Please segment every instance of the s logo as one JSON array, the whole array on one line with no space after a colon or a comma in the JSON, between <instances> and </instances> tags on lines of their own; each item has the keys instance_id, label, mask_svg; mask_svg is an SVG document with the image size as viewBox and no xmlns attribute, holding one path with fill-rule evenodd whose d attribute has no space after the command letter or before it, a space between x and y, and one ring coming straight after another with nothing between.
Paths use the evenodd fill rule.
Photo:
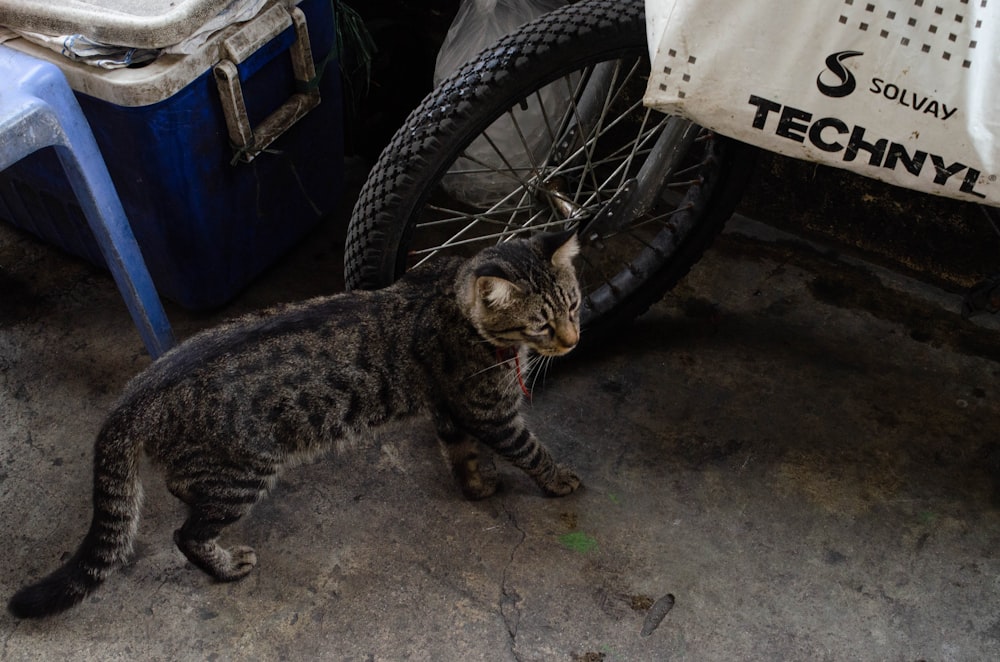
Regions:
<instances>
[{"instance_id":1,"label":"s logo","mask_svg":"<svg viewBox=\"0 0 1000 662\"><path fill-rule=\"evenodd\" d=\"M828 56L825 61L826 69L817 76L816 83L820 92L827 96L837 98L848 96L856 89L856 81L852 72L843 65L843 60L864 54L858 51L841 51ZM839 80L833 86L823 82L824 75L828 72Z\"/></svg>"}]
</instances>

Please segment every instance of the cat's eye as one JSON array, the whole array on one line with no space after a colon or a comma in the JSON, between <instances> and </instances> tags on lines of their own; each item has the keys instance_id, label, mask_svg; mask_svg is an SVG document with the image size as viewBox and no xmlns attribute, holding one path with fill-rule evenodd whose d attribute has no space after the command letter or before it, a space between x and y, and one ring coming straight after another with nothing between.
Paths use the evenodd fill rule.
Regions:
<instances>
[{"instance_id":1,"label":"cat's eye","mask_svg":"<svg viewBox=\"0 0 1000 662\"><path fill-rule=\"evenodd\" d=\"M579 312L581 305L581 299L574 299L569 305L567 309L567 314L571 319L576 317Z\"/></svg>"},{"instance_id":2,"label":"cat's eye","mask_svg":"<svg viewBox=\"0 0 1000 662\"><path fill-rule=\"evenodd\" d=\"M525 332L527 336L536 338L545 337L550 339L554 337L555 333L555 327L550 323L545 323L536 327L528 327Z\"/></svg>"}]
</instances>

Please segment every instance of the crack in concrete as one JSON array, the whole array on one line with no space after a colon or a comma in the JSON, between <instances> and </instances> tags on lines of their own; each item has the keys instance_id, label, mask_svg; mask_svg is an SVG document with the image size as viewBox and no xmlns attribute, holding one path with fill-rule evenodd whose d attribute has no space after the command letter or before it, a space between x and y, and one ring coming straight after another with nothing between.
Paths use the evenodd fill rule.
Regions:
<instances>
[{"instance_id":1,"label":"crack in concrete","mask_svg":"<svg viewBox=\"0 0 1000 662\"><path fill-rule=\"evenodd\" d=\"M519 526L515 513L508 506L506 498L500 502L501 508L510 523L521 536L511 549L508 562L504 567L501 574L499 612L507 630L509 643L509 649L514 659L520 662L521 658L516 649L518 629L521 615L518 605L521 597L516 590L508 585L508 579L509 573L515 561L515 557L519 549L526 540L526 532Z\"/></svg>"}]
</instances>

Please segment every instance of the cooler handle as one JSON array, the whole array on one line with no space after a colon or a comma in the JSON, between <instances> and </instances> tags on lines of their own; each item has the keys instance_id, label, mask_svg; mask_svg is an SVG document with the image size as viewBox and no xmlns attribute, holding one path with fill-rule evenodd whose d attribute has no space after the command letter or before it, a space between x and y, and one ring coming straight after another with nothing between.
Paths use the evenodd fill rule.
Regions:
<instances>
[{"instance_id":1,"label":"cooler handle","mask_svg":"<svg viewBox=\"0 0 1000 662\"><path fill-rule=\"evenodd\" d=\"M234 163L238 160L250 162L291 126L320 103L319 87L311 84L316 75L304 13L297 6L287 10L279 5L274 5L222 42L223 58L213 69L234 153ZM295 78L303 92L294 94L256 127L251 127L246 108L237 66L283 31L293 24L298 37L289 49Z\"/></svg>"}]
</instances>

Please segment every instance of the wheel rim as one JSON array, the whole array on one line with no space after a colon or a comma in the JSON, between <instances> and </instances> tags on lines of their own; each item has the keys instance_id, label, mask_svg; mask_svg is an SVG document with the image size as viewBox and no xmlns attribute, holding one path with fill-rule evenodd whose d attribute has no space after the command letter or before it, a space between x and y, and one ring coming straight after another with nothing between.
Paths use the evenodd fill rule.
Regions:
<instances>
[{"instance_id":1,"label":"wheel rim","mask_svg":"<svg viewBox=\"0 0 1000 662\"><path fill-rule=\"evenodd\" d=\"M422 208L415 212L403 241L398 270L399 274L441 253L469 255L489 244L541 231L561 230L587 223L609 205L642 168L658 136L671 118L641 106L648 75L648 60L643 54L628 58L591 64L562 76L542 88L515 99L443 169ZM660 269L697 223L705 176L714 162L714 137L703 131L685 154L682 162L665 181L658 181L655 205L625 225L585 237L578 270L584 297L582 320L585 327L632 295L651 274Z\"/></svg>"}]
</instances>

